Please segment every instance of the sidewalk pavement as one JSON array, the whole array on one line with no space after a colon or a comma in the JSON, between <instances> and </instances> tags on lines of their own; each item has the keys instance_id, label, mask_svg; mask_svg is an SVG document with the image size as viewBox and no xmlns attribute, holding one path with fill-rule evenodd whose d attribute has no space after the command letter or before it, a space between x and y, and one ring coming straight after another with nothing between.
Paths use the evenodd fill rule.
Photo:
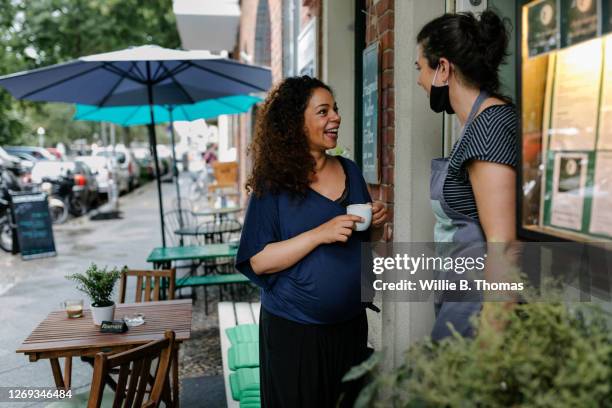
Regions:
<instances>
[{"instance_id":1,"label":"sidewalk pavement","mask_svg":"<svg viewBox=\"0 0 612 408\"><path fill-rule=\"evenodd\" d=\"M148 184L121 198L119 203L123 218L118 220L90 221L87 216L74 219L63 225L53 227L58 256L54 257L23 262L20 257L0 252L0 324L2 328L0 338L0 387L18 386L41 387L54 387L50 365L47 359L31 364L25 355L14 353L23 340L50 311L59 309L59 302L71 298L83 298L87 302L84 295L77 291L74 284L63 277L68 274L84 271L92 262L101 265L147 269L151 267L145 260L152 248L161 245L160 227L155 183ZM73 361L73 393L88 390L92 372L91 367L79 361ZM163 183L165 210L169 209L175 194L174 184ZM42 403L23 403L11 404L0 401L0 407L19 407L24 408L46 405Z\"/></svg>"}]
</instances>

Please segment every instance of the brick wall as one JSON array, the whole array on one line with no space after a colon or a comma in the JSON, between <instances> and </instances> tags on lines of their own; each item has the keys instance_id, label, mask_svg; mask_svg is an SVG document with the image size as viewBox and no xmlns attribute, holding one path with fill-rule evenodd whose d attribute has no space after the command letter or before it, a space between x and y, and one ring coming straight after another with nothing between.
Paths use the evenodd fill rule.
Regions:
<instances>
[{"instance_id":1,"label":"brick wall","mask_svg":"<svg viewBox=\"0 0 612 408\"><path fill-rule=\"evenodd\" d=\"M394 172L395 156L394 152L395 140L394 91L394 0L366 0L367 11L366 24L366 47L377 41L380 41L380 64L379 115L380 125L379 142L380 150L379 161L381 168L381 183L377 185L370 185L370 191L373 199L383 201L387 205L389 213L389 220L385 227L382 240L391 242L393 235Z\"/></svg>"}]
</instances>

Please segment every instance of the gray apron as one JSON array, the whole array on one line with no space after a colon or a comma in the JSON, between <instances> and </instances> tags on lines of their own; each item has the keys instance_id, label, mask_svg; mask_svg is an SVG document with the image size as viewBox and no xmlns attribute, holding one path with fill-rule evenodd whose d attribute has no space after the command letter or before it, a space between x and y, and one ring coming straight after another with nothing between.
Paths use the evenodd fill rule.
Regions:
<instances>
[{"instance_id":1,"label":"gray apron","mask_svg":"<svg viewBox=\"0 0 612 408\"><path fill-rule=\"evenodd\" d=\"M432 207L436 220L434 234L434 241L452 252L452 257L471 256L479 256L485 244L485 237L479 221L453 210L446 202L443 194L444 184L448 173L449 163L449 158L438 158L431 161L430 197ZM470 319L480 311L482 303L482 294L471 292L436 292L435 305L436 319L431 335L433 340L439 340L452 334L448 326L449 322L461 336L472 336L472 328ZM485 91L481 91L473 106L464 126L458 144L462 142L465 131L473 120L483 102L489 96ZM456 281L466 278L452 271L439 272L438 279L445 279Z\"/></svg>"}]
</instances>

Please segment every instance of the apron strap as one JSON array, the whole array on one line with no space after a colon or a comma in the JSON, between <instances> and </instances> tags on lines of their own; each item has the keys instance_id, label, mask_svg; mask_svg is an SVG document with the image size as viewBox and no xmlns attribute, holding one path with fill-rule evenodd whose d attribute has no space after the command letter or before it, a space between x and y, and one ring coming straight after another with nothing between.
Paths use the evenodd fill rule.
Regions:
<instances>
[{"instance_id":1,"label":"apron strap","mask_svg":"<svg viewBox=\"0 0 612 408\"><path fill-rule=\"evenodd\" d=\"M480 107L485 100L490 96L485 90L481 90L478 96L473 105L466 121L461 131L459 139L463 137L464 132L467 127L473 120ZM441 158L445 156L445 133L443 130L442 135L442 154Z\"/></svg>"}]
</instances>

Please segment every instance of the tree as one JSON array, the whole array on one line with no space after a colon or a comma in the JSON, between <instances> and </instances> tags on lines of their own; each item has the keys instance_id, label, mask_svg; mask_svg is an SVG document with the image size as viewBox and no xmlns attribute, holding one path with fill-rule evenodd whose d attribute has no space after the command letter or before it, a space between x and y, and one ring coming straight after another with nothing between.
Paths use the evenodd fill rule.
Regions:
<instances>
[{"instance_id":1,"label":"tree","mask_svg":"<svg viewBox=\"0 0 612 408\"><path fill-rule=\"evenodd\" d=\"M4 74L69 61L85 55L100 53L146 44L155 44L170 48L178 48L180 44L171 0L0 0L0 36L4 47L0 47L0 74ZM17 102L3 90L0 94L0 144L18 143L26 141L32 142L34 130L41 126L47 130L48 140L61 140L66 141L90 136L97 125L72 121L73 108L65 105Z\"/></svg>"}]
</instances>

